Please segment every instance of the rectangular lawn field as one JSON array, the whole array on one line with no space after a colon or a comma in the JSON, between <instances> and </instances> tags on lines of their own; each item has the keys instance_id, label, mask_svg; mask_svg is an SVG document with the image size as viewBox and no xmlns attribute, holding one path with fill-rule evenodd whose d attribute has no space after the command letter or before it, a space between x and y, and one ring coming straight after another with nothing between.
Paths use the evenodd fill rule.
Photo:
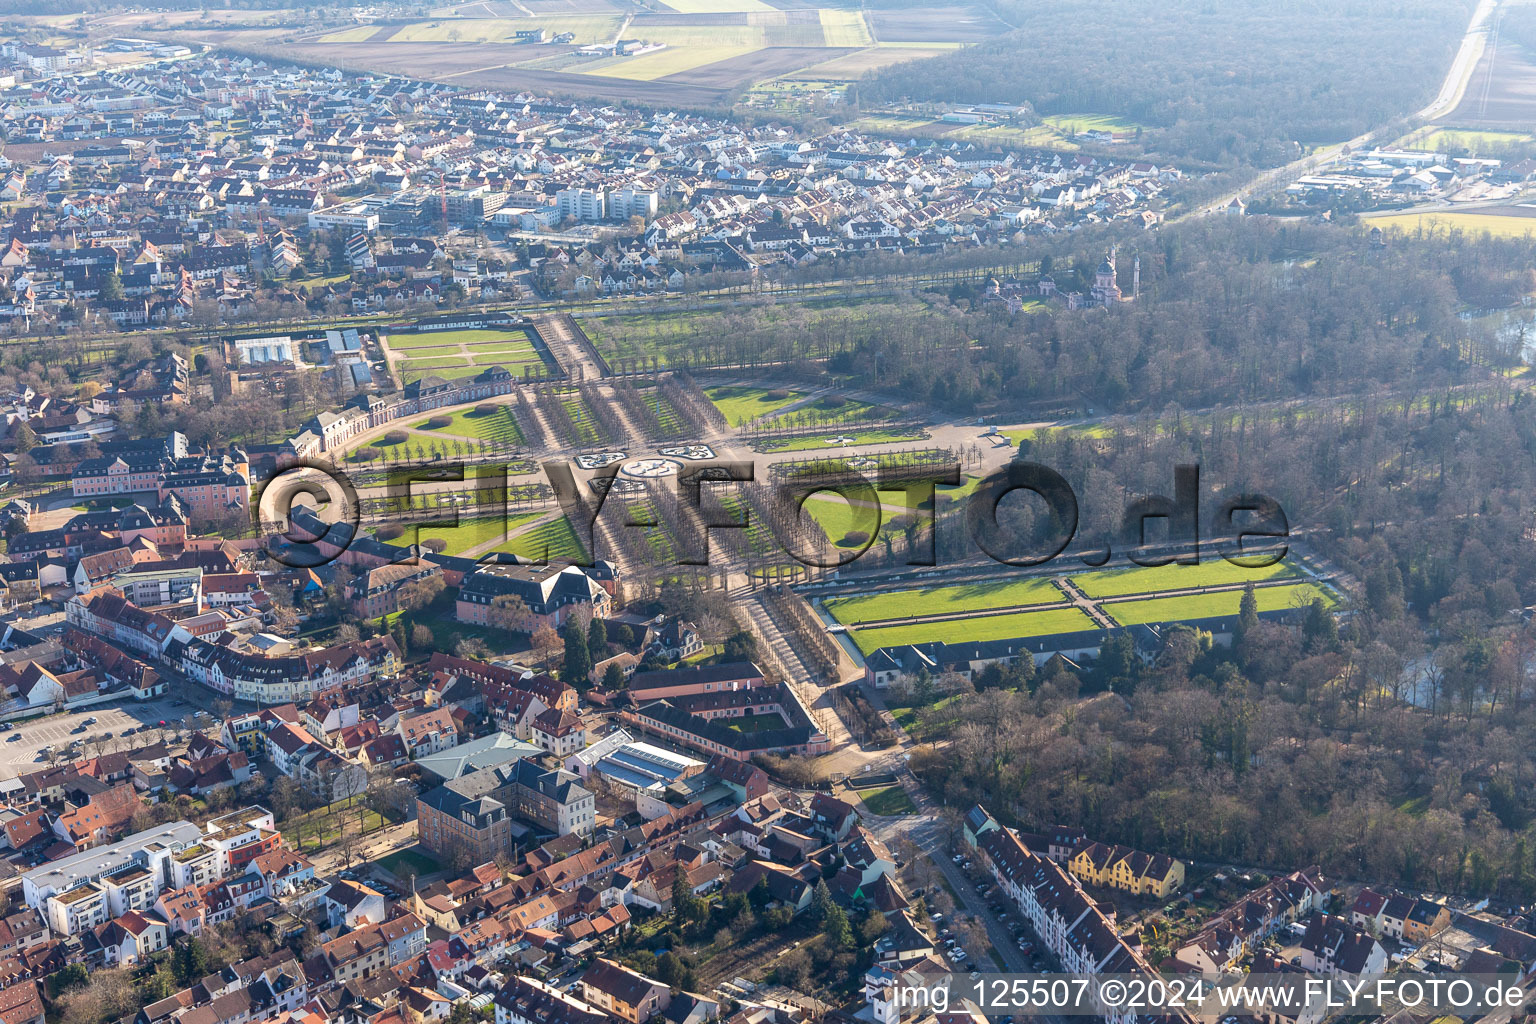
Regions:
<instances>
[{"instance_id":1,"label":"rectangular lawn field","mask_svg":"<svg viewBox=\"0 0 1536 1024\"><path fill-rule=\"evenodd\" d=\"M1072 582L1091 598L1115 597L1134 594L1149 594L1164 590L1186 589L1256 582L1298 576L1298 570L1285 560L1264 568L1246 568L1218 558L1204 561L1197 565L1172 565L1086 572L1072 576Z\"/></svg>"},{"instance_id":2,"label":"rectangular lawn field","mask_svg":"<svg viewBox=\"0 0 1536 1024\"><path fill-rule=\"evenodd\" d=\"M1042 578L1026 579L925 588L826 600L823 605L841 624L856 625L865 622L914 616L949 614L1009 607L1062 602L1066 598L1050 580Z\"/></svg>"},{"instance_id":3,"label":"rectangular lawn field","mask_svg":"<svg viewBox=\"0 0 1536 1024\"><path fill-rule=\"evenodd\" d=\"M497 547L495 551L512 553L531 559L568 560L584 559L586 556L581 544L569 522L563 516L537 526L527 532L512 538Z\"/></svg>"},{"instance_id":4,"label":"rectangular lawn field","mask_svg":"<svg viewBox=\"0 0 1536 1024\"><path fill-rule=\"evenodd\" d=\"M705 394L732 426L738 426L777 411L803 397L802 393L788 390L753 387L721 387L705 388Z\"/></svg>"},{"instance_id":5,"label":"rectangular lawn field","mask_svg":"<svg viewBox=\"0 0 1536 1024\"><path fill-rule=\"evenodd\" d=\"M850 629L850 634L860 651L866 655L883 647L939 641L954 643L1026 638L1095 629L1093 620L1078 608L1064 608L984 617L970 620L955 620L870 629Z\"/></svg>"},{"instance_id":6,"label":"rectangular lawn field","mask_svg":"<svg viewBox=\"0 0 1536 1024\"><path fill-rule=\"evenodd\" d=\"M452 421L448 426L434 429L428 426L429 418L413 424L412 429L442 434L513 444L523 444L523 439L510 405L500 405L487 414L472 410L457 413L452 416Z\"/></svg>"},{"instance_id":7,"label":"rectangular lawn field","mask_svg":"<svg viewBox=\"0 0 1536 1024\"><path fill-rule=\"evenodd\" d=\"M386 340L391 349L399 351L413 349L490 342L531 342L528 334L522 330L508 329L464 329L458 330L412 332L401 332L387 335Z\"/></svg>"},{"instance_id":8,"label":"rectangular lawn field","mask_svg":"<svg viewBox=\"0 0 1536 1024\"><path fill-rule=\"evenodd\" d=\"M1101 605L1103 611L1122 625L1177 621L1238 614L1243 591L1236 590L1216 593L1198 594ZM1329 595L1313 584L1256 588L1255 593L1259 611L1277 611L1310 604L1314 598L1321 598L1331 608L1335 603Z\"/></svg>"}]
</instances>

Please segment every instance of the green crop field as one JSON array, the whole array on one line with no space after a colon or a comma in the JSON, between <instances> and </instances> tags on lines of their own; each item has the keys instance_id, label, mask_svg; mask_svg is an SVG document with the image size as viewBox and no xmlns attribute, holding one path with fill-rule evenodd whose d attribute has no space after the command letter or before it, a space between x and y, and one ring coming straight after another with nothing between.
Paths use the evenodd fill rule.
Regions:
<instances>
[{"instance_id":1,"label":"green crop field","mask_svg":"<svg viewBox=\"0 0 1536 1024\"><path fill-rule=\"evenodd\" d=\"M1029 578L1017 580L916 589L827 600L823 605L839 622L850 625L885 619L958 613L1016 606L1057 603L1065 600L1065 596L1046 578Z\"/></svg>"},{"instance_id":2,"label":"green crop field","mask_svg":"<svg viewBox=\"0 0 1536 1024\"><path fill-rule=\"evenodd\" d=\"M800 399L803 395L799 392L752 387L712 387L705 389L705 394L732 426L738 426L776 411Z\"/></svg>"},{"instance_id":3,"label":"green crop field","mask_svg":"<svg viewBox=\"0 0 1536 1024\"><path fill-rule=\"evenodd\" d=\"M1103 611L1122 625L1158 622L1168 622L1238 614L1243 591L1238 590L1107 604L1101 606ZM1310 604L1314 598L1321 598L1331 608L1336 602L1320 588L1312 584L1297 585L1257 588L1255 594L1259 611L1274 611Z\"/></svg>"},{"instance_id":4,"label":"green crop field","mask_svg":"<svg viewBox=\"0 0 1536 1024\"><path fill-rule=\"evenodd\" d=\"M1218 558L1195 565L1174 565L1088 572L1074 575L1071 580L1090 598L1100 598L1152 593L1164 590L1210 587L1293 577L1299 575L1294 566L1284 561L1262 568L1246 568Z\"/></svg>"},{"instance_id":5,"label":"green crop field","mask_svg":"<svg viewBox=\"0 0 1536 1024\"><path fill-rule=\"evenodd\" d=\"M979 618L965 621L944 621L871 629L850 629L850 634L860 651L866 655L882 647L938 641L955 642L974 642L1051 635L1068 632L1093 630L1094 622L1076 607L1023 612Z\"/></svg>"},{"instance_id":6,"label":"green crop field","mask_svg":"<svg viewBox=\"0 0 1536 1024\"><path fill-rule=\"evenodd\" d=\"M510 405L501 405L487 414L472 410L454 414L450 425L440 428L429 428L430 419L415 423L412 429L431 432L439 434L473 438L510 444L523 444L523 439Z\"/></svg>"}]
</instances>

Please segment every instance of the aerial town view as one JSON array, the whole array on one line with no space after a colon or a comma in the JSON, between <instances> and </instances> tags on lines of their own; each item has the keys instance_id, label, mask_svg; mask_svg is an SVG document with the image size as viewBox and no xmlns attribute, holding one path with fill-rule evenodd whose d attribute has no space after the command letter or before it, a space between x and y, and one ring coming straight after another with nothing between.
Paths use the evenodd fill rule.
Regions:
<instances>
[{"instance_id":1,"label":"aerial town view","mask_svg":"<svg viewBox=\"0 0 1536 1024\"><path fill-rule=\"evenodd\" d=\"M564 0L0 0L0 1024L1068 1024L1532 1024L1536 978L1536 2L1525 0Z\"/></svg>"}]
</instances>

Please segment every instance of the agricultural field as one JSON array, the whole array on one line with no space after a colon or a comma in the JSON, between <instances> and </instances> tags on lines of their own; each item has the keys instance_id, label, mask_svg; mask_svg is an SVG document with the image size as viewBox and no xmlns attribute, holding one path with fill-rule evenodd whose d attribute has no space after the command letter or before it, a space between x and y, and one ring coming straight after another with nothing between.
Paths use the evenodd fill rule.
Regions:
<instances>
[{"instance_id":1,"label":"agricultural field","mask_svg":"<svg viewBox=\"0 0 1536 1024\"><path fill-rule=\"evenodd\" d=\"M1445 234L1457 232L1476 237L1486 234L1496 238L1523 238L1529 235L1536 235L1536 209L1527 210L1517 207L1503 207L1503 214L1463 211L1366 215L1361 218L1363 223L1381 228L1383 232L1396 231L1406 233Z\"/></svg>"},{"instance_id":2,"label":"agricultural field","mask_svg":"<svg viewBox=\"0 0 1536 1024\"><path fill-rule=\"evenodd\" d=\"M1176 621L1238 614L1243 590L1227 591L1134 601L1109 603L1101 606L1102 610L1122 625ZM1312 584L1255 588L1255 595L1259 611L1273 611L1306 606L1316 598L1321 598L1330 609L1336 602L1324 590Z\"/></svg>"},{"instance_id":3,"label":"agricultural field","mask_svg":"<svg viewBox=\"0 0 1536 1024\"><path fill-rule=\"evenodd\" d=\"M821 9L819 13L824 45L835 47L866 47L874 42L864 12L835 9Z\"/></svg>"},{"instance_id":4,"label":"agricultural field","mask_svg":"<svg viewBox=\"0 0 1536 1024\"><path fill-rule=\"evenodd\" d=\"M963 5L912 12L870 12L839 5L793 8L774 0L662 0L641 12L603 0L484 0L480 3L443 7L413 21L337 27L305 33L257 23L255 15L224 26L186 18L178 33L216 45L282 46L296 58L355 70L422 77L469 88L525 90L545 94L607 99L613 96L613 79L625 82L625 99L659 105L726 106L757 84L804 77L808 68L825 67L824 81L852 81L871 70L991 38L1004 26L982 8ZM667 49L631 58L588 58L576 56L575 47L613 42L622 30L630 37L666 44ZM537 28L552 36L572 32L570 44L519 42L517 32ZM131 18L123 30L142 27Z\"/></svg>"},{"instance_id":5,"label":"agricultural field","mask_svg":"<svg viewBox=\"0 0 1536 1024\"><path fill-rule=\"evenodd\" d=\"M860 651L866 655L886 646L925 643L935 641L958 642L965 641L978 642L1049 635L1094 629L1094 622L1077 607L1013 613L974 619L957 628L957 623L952 621L936 621L870 629L850 629L849 634Z\"/></svg>"},{"instance_id":6,"label":"agricultural field","mask_svg":"<svg viewBox=\"0 0 1536 1024\"><path fill-rule=\"evenodd\" d=\"M775 412L803 397L800 392L753 387L740 387L720 386L705 388L705 394L732 426L738 426Z\"/></svg>"},{"instance_id":7,"label":"agricultural field","mask_svg":"<svg viewBox=\"0 0 1536 1024\"><path fill-rule=\"evenodd\" d=\"M1283 561L1264 568L1247 568L1233 564L1223 559L1204 560L1199 565L1175 565L1096 571L1077 574L1071 577L1073 583L1090 598L1105 598L1178 589L1190 589L1265 581L1299 576L1294 566Z\"/></svg>"},{"instance_id":8,"label":"agricultural field","mask_svg":"<svg viewBox=\"0 0 1536 1024\"><path fill-rule=\"evenodd\" d=\"M682 14L704 14L772 12L776 8L760 0L663 0L666 6Z\"/></svg>"},{"instance_id":9,"label":"agricultural field","mask_svg":"<svg viewBox=\"0 0 1536 1024\"><path fill-rule=\"evenodd\" d=\"M499 405L492 411L487 413L471 410L453 414L450 425L439 428L429 427L430 418L413 424L412 429L443 435L473 438L480 440L519 445L525 443L510 405Z\"/></svg>"},{"instance_id":10,"label":"agricultural field","mask_svg":"<svg viewBox=\"0 0 1536 1024\"><path fill-rule=\"evenodd\" d=\"M823 606L838 622L851 626L874 621L917 616L933 616L1029 605L1060 603L1066 597L1050 580L1042 578L1027 578L1017 580L955 585L879 593L863 596L828 599Z\"/></svg>"},{"instance_id":11,"label":"agricultural field","mask_svg":"<svg viewBox=\"0 0 1536 1024\"><path fill-rule=\"evenodd\" d=\"M1486 47L1467 84L1459 104L1445 120L1459 126L1507 129L1523 132L1536 122L1536 66L1518 44Z\"/></svg>"},{"instance_id":12,"label":"agricultural field","mask_svg":"<svg viewBox=\"0 0 1536 1024\"><path fill-rule=\"evenodd\" d=\"M651 81L756 52L756 48L748 46L716 45L669 47L663 50L623 59L601 67L583 70L583 74L642 81Z\"/></svg>"},{"instance_id":13,"label":"agricultural field","mask_svg":"<svg viewBox=\"0 0 1536 1024\"><path fill-rule=\"evenodd\" d=\"M1464 152L1476 155L1510 149L1527 149L1536 145L1536 135L1522 132L1449 128L1437 128L1420 137L1404 143L1404 148L1416 150L1439 152Z\"/></svg>"}]
</instances>

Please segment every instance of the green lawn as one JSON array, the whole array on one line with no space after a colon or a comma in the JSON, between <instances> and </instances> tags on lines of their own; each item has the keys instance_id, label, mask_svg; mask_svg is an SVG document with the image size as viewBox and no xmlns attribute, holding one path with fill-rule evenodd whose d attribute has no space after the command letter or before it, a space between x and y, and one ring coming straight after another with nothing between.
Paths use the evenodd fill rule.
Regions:
<instances>
[{"instance_id":1,"label":"green lawn","mask_svg":"<svg viewBox=\"0 0 1536 1024\"><path fill-rule=\"evenodd\" d=\"M414 424L412 429L427 431L436 429L439 433L512 444L522 444L524 441L510 405L501 405L487 414L472 410L454 414L449 425L442 428L432 428L428 426L430 420L423 420Z\"/></svg>"},{"instance_id":2,"label":"green lawn","mask_svg":"<svg viewBox=\"0 0 1536 1024\"><path fill-rule=\"evenodd\" d=\"M885 619L966 612L1007 607L1062 602L1066 597L1047 579L1039 578L914 589L827 600L824 607L840 622L849 625Z\"/></svg>"},{"instance_id":3,"label":"green lawn","mask_svg":"<svg viewBox=\"0 0 1536 1024\"><path fill-rule=\"evenodd\" d=\"M897 413L896 409L852 399L842 400L829 396L774 417L772 421L781 425L788 425L796 423L838 425L853 423L862 424L893 418Z\"/></svg>"},{"instance_id":4,"label":"green lawn","mask_svg":"<svg viewBox=\"0 0 1536 1024\"><path fill-rule=\"evenodd\" d=\"M836 432L805 437L776 439L770 438L754 441L755 446L766 452L784 452L822 450L840 454L845 453L848 448L858 445L893 443L922 439L925 435L924 430L903 428L891 429L876 428L863 430L851 429L844 432ZM840 437L851 438L848 443L833 443L833 439Z\"/></svg>"},{"instance_id":5,"label":"green lawn","mask_svg":"<svg viewBox=\"0 0 1536 1024\"><path fill-rule=\"evenodd\" d=\"M808 498L802 506L802 512L811 517L833 543L841 547L858 547L858 544L845 543L844 539L851 531L863 531L875 537L878 529L886 528L889 518L882 511L863 505L855 506L834 495L815 494Z\"/></svg>"},{"instance_id":6,"label":"green lawn","mask_svg":"<svg viewBox=\"0 0 1536 1024\"><path fill-rule=\"evenodd\" d=\"M527 532L511 539L496 548L500 552L510 552L529 559L570 560L585 559L585 553L571 525L565 518L561 517L542 524Z\"/></svg>"},{"instance_id":7,"label":"green lawn","mask_svg":"<svg viewBox=\"0 0 1536 1024\"><path fill-rule=\"evenodd\" d=\"M706 395L732 426L738 426L781 409L804 396L798 392L752 387L713 387L705 390Z\"/></svg>"},{"instance_id":8,"label":"green lawn","mask_svg":"<svg viewBox=\"0 0 1536 1024\"><path fill-rule=\"evenodd\" d=\"M905 791L899 785L882 788L860 792L859 796L866 809L872 814L885 817L917 813L917 808Z\"/></svg>"},{"instance_id":9,"label":"green lawn","mask_svg":"<svg viewBox=\"0 0 1536 1024\"><path fill-rule=\"evenodd\" d=\"M471 514L467 509L456 527L419 527L419 543L432 539L442 539L445 543L444 554L457 555L477 546L501 539L509 531L543 514L538 512L510 513L479 518L470 518ZM394 543L408 544L413 542L413 535L418 529L407 525L405 534Z\"/></svg>"},{"instance_id":10,"label":"green lawn","mask_svg":"<svg viewBox=\"0 0 1536 1024\"><path fill-rule=\"evenodd\" d=\"M1158 592L1163 590L1219 586L1294 577L1299 573L1292 564L1283 561L1264 568L1246 568L1218 558L1204 561L1197 565L1171 565L1090 572L1074 575L1071 580L1090 598L1099 598Z\"/></svg>"},{"instance_id":11,"label":"green lawn","mask_svg":"<svg viewBox=\"0 0 1536 1024\"><path fill-rule=\"evenodd\" d=\"M1042 636L1094 629L1093 621L1083 612L1075 608L1064 608L993 616L969 620L932 622L872 629L852 629L849 633L862 653L868 654L882 647L940 641L959 643Z\"/></svg>"},{"instance_id":12,"label":"green lawn","mask_svg":"<svg viewBox=\"0 0 1536 1024\"><path fill-rule=\"evenodd\" d=\"M414 349L491 342L525 343L532 352L531 340L526 332L519 330L469 329L463 330L435 331L391 334L387 336L387 344L392 350L403 351Z\"/></svg>"},{"instance_id":13,"label":"green lawn","mask_svg":"<svg viewBox=\"0 0 1536 1024\"><path fill-rule=\"evenodd\" d=\"M1132 132L1143 126L1118 116L1090 113L1055 115L1043 117L1042 122L1069 134L1091 130L1111 132Z\"/></svg>"},{"instance_id":14,"label":"green lawn","mask_svg":"<svg viewBox=\"0 0 1536 1024\"><path fill-rule=\"evenodd\" d=\"M434 858L415 849L404 849L391 854L381 859L378 863L388 871L403 881L411 874L422 876L431 874L442 870L441 864Z\"/></svg>"},{"instance_id":15,"label":"green lawn","mask_svg":"<svg viewBox=\"0 0 1536 1024\"><path fill-rule=\"evenodd\" d=\"M787 724L781 715L772 712L768 713L716 719L716 721L739 733L753 733L777 730L788 728Z\"/></svg>"},{"instance_id":16,"label":"green lawn","mask_svg":"<svg viewBox=\"0 0 1536 1024\"><path fill-rule=\"evenodd\" d=\"M1121 625L1176 621L1237 614L1243 591L1236 590L1205 594L1198 594L1101 605L1102 610ZM1329 608L1336 604L1330 596L1313 584L1305 583L1296 585L1256 588L1255 593L1259 611L1274 611L1310 604L1314 598L1322 598Z\"/></svg>"}]
</instances>

